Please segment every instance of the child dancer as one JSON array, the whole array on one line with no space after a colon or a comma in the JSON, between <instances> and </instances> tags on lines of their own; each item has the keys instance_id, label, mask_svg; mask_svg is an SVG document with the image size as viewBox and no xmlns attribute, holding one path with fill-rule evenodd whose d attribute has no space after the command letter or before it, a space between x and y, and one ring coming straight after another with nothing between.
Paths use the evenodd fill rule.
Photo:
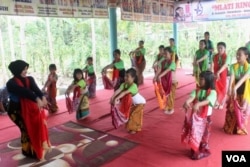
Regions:
<instances>
[{"instance_id":1,"label":"child dancer","mask_svg":"<svg viewBox=\"0 0 250 167\"><path fill-rule=\"evenodd\" d=\"M88 92L86 86L86 84L83 77L83 73L81 69L75 69L73 75L74 80L73 81L66 91L66 93L69 97L70 92L73 92L73 110L76 111L76 118L77 120L81 120L85 118L89 115L89 105Z\"/></svg>"},{"instance_id":2,"label":"child dancer","mask_svg":"<svg viewBox=\"0 0 250 167\"><path fill-rule=\"evenodd\" d=\"M193 74L195 77L196 83L198 87L199 85L199 75L202 71L206 71L208 68L208 62L209 52L210 51L206 50L206 44L205 40L200 40L199 45L199 50L197 50L194 58L193 65Z\"/></svg>"},{"instance_id":3,"label":"child dancer","mask_svg":"<svg viewBox=\"0 0 250 167\"><path fill-rule=\"evenodd\" d=\"M121 51L119 49L115 49L113 53L114 61L110 64L104 67L102 71L103 77L103 82L105 89L110 89L110 87L113 87L115 91L116 90L117 90L121 84L122 83L124 82L125 69L123 60L121 60ZM113 72L112 81L109 80L106 75L107 71L107 69L113 69Z\"/></svg>"},{"instance_id":4,"label":"child dancer","mask_svg":"<svg viewBox=\"0 0 250 167\"><path fill-rule=\"evenodd\" d=\"M249 57L250 55L248 50L246 47L242 47L238 49L237 54L237 63L233 64L232 65L230 71L231 75L230 77L230 81L228 89L228 95L230 99L229 100L227 105L227 109L225 122L224 127L224 131L229 134L235 134L244 135L248 134L246 127L247 127L248 120L248 116L250 112L250 86L249 82L250 72Z\"/></svg>"},{"instance_id":5,"label":"child dancer","mask_svg":"<svg viewBox=\"0 0 250 167\"><path fill-rule=\"evenodd\" d=\"M96 96L96 76L94 70L93 63L93 59L92 57L88 57L87 60L87 66L83 69L83 73L84 71L86 75L86 77L85 77L88 83L88 86L89 98L95 98Z\"/></svg>"},{"instance_id":6,"label":"child dancer","mask_svg":"<svg viewBox=\"0 0 250 167\"><path fill-rule=\"evenodd\" d=\"M185 125L184 125L182 137L182 143L189 145L191 148L191 159L200 159L209 156L210 154L208 143L210 132L211 125L211 121L210 117L212 113L212 108L216 101L216 97L217 97L214 85L214 74L210 71L204 71L200 73L199 80L200 87L193 91L190 96L184 104L183 106L186 111ZM188 108L192 110L189 118L187 118L187 112Z\"/></svg>"},{"instance_id":7,"label":"child dancer","mask_svg":"<svg viewBox=\"0 0 250 167\"><path fill-rule=\"evenodd\" d=\"M217 94L217 101L215 107L216 108L223 109L224 104L226 95L227 76L227 69L229 62L229 58L226 53L226 44L223 42L219 42L217 45L217 49L218 53L213 57L213 60L211 66L211 71L214 72L215 78L216 76L215 82L215 86Z\"/></svg>"},{"instance_id":8,"label":"child dancer","mask_svg":"<svg viewBox=\"0 0 250 167\"><path fill-rule=\"evenodd\" d=\"M170 46L172 51L174 54L174 56L172 58L173 61L177 64L177 63L179 59L178 58L177 51L177 47L176 47L174 38L170 38L169 41Z\"/></svg>"},{"instance_id":9,"label":"child dancer","mask_svg":"<svg viewBox=\"0 0 250 167\"><path fill-rule=\"evenodd\" d=\"M58 108L56 100L57 90L56 84L58 79L58 77L56 73L56 71L57 69L55 64L51 64L50 63L49 68L50 73L46 82L43 88L42 87L42 91L47 93L48 107L50 113L54 113L58 111Z\"/></svg>"},{"instance_id":10,"label":"child dancer","mask_svg":"<svg viewBox=\"0 0 250 167\"><path fill-rule=\"evenodd\" d=\"M141 131L142 127L143 112L144 106L146 102L144 98L139 94L137 84L137 79L136 70L132 68L131 68L126 71L125 78L125 82L121 84L120 88L117 90L115 92L111 98L110 102L112 107L111 108L112 117L113 121L112 122L113 124L116 128L121 125L126 123L126 129L127 129L129 133L133 134L139 131Z\"/></svg>"},{"instance_id":11,"label":"child dancer","mask_svg":"<svg viewBox=\"0 0 250 167\"><path fill-rule=\"evenodd\" d=\"M138 45L140 46L133 51L129 53L135 55L131 57L135 58L134 59L135 69L136 67L138 78L138 85L140 85L144 83L143 71L145 70L146 65L146 61L145 57L146 49L144 47L144 41L140 40L142 41L139 41Z\"/></svg>"},{"instance_id":12,"label":"child dancer","mask_svg":"<svg viewBox=\"0 0 250 167\"><path fill-rule=\"evenodd\" d=\"M153 68L155 73L157 72L158 64L160 62L164 59L164 45L160 45L159 48L159 53L157 55L152 67Z\"/></svg>"},{"instance_id":13,"label":"child dancer","mask_svg":"<svg viewBox=\"0 0 250 167\"><path fill-rule=\"evenodd\" d=\"M155 82L160 82L165 92L165 94L167 97L167 103L165 109L165 114L173 114L174 110L174 103L175 93L178 83L176 77L175 71L176 69L176 65L174 61L172 60L172 56L174 56L174 54L171 48L170 47L166 47L164 50L164 60L161 61L158 65L158 70L153 80Z\"/></svg>"}]
</instances>

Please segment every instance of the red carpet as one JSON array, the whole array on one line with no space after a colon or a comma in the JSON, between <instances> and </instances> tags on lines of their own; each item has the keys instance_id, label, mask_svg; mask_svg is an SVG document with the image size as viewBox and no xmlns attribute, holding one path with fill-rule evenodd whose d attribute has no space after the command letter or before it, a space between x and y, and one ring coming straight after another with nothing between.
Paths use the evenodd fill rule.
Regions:
<instances>
[{"instance_id":1,"label":"red carpet","mask_svg":"<svg viewBox=\"0 0 250 167\"><path fill-rule=\"evenodd\" d=\"M140 87L140 93L148 100L144 112L143 129L140 133L133 135L128 134L123 127L116 129L113 128L111 122L111 117L102 117L110 112L109 99L113 93L112 90L101 90L97 92L97 98L92 100L91 101L91 115L88 119L81 122L80 123L94 128L99 130L106 131L114 135L126 138L139 143L137 147L127 152L118 158L104 165L106 167L127 166L146 167L164 167L162 166L175 167L183 166L190 167L202 166L205 167L221 167L221 150L250 150L250 136L227 135L222 130L223 122L224 124L225 111L214 111L212 118L212 128L210 142L210 146L212 154L207 158L197 161L189 160L189 148L188 148L180 143L181 128L182 128L184 117L181 107L191 91L195 86L193 77L190 75L185 75L185 70L179 70L177 74L179 82L178 88L176 92L176 98L175 113L172 115L166 115L161 111L158 108L153 89L152 80L147 78L144 85ZM19 137L20 134L18 130L7 117L0 116L1 125L0 130L0 142L4 142L14 138ZM55 115L49 116L48 121L50 127L58 125L70 120L75 121L75 115L73 114L69 115L66 111L64 101L59 101L60 112ZM249 125L248 128L250 130Z\"/></svg>"},{"instance_id":2,"label":"red carpet","mask_svg":"<svg viewBox=\"0 0 250 167\"><path fill-rule=\"evenodd\" d=\"M9 166L57 166L64 167L68 166L75 167L84 167L99 166L123 154L127 151L137 146L137 144L128 140L95 130L82 125L71 122L66 122L66 123L53 127L49 129L50 140L53 146L52 150L45 157L46 161L38 164L36 159L26 157L22 156L21 151L21 147L20 138L12 140L6 143L0 144L0 156L1 154L0 166L6 167Z\"/></svg>"}]
</instances>

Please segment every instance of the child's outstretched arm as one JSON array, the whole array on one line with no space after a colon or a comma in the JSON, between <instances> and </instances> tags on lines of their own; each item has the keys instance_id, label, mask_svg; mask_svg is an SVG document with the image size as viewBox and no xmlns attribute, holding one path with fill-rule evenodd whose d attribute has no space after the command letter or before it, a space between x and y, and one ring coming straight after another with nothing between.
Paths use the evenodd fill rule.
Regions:
<instances>
[{"instance_id":1,"label":"child's outstretched arm","mask_svg":"<svg viewBox=\"0 0 250 167\"><path fill-rule=\"evenodd\" d=\"M155 82L160 78L158 78L161 72L161 68L158 68L156 73L153 79L153 82Z\"/></svg>"},{"instance_id":2,"label":"child's outstretched arm","mask_svg":"<svg viewBox=\"0 0 250 167\"><path fill-rule=\"evenodd\" d=\"M209 106L213 107L215 105L217 98L217 94L215 90L211 90L211 91L207 97L205 97L207 98L201 101L198 101L193 107L193 112L198 112L200 111L200 107L206 106L210 105Z\"/></svg>"},{"instance_id":3,"label":"child's outstretched arm","mask_svg":"<svg viewBox=\"0 0 250 167\"><path fill-rule=\"evenodd\" d=\"M215 74L217 79L220 79L220 75L228 66L229 65L225 62L223 65L216 74Z\"/></svg>"},{"instance_id":4,"label":"child's outstretched arm","mask_svg":"<svg viewBox=\"0 0 250 167\"><path fill-rule=\"evenodd\" d=\"M84 72L88 71L87 70L87 65L81 70Z\"/></svg>"},{"instance_id":5,"label":"child's outstretched arm","mask_svg":"<svg viewBox=\"0 0 250 167\"><path fill-rule=\"evenodd\" d=\"M110 100L110 104L114 104L115 97L123 91L121 89L117 89L112 96Z\"/></svg>"},{"instance_id":6,"label":"child's outstretched arm","mask_svg":"<svg viewBox=\"0 0 250 167\"><path fill-rule=\"evenodd\" d=\"M160 73L158 77L161 78L167 74L167 73L171 71L171 69L169 68L167 69L161 73Z\"/></svg>"},{"instance_id":7,"label":"child's outstretched arm","mask_svg":"<svg viewBox=\"0 0 250 167\"><path fill-rule=\"evenodd\" d=\"M236 99L237 94L237 90L246 80L250 78L250 74L246 73L237 83L234 87L234 99Z\"/></svg>"},{"instance_id":8,"label":"child's outstretched arm","mask_svg":"<svg viewBox=\"0 0 250 167\"><path fill-rule=\"evenodd\" d=\"M176 68L176 64L173 62L171 62L171 63L167 69L160 73L158 77L159 79L164 76L168 73L172 71L173 69L173 72Z\"/></svg>"},{"instance_id":9,"label":"child's outstretched arm","mask_svg":"<svg viewBox=\"0 0 250 167\"><path fill-rule=\"evenodd\" d=\"M42 91L45 91L46 87L47 87L51 84L50 83L48 79L47 80L44 85L42 89Z\"/></svg>"},{"instance_id":10,"label":"child's outstretched arm","mask_svg":"<svg viewBox=\"0 0 250 167\"><path fill-rule=\"evenodd\" d=\"M183 105L183 108L186 110L191 109L191 108L190 104L194 101L195 97L192 97L190 96Z\"/></svg>"},{"instance_id":11,"label":"child's outstretched arm","mask_svg":"<svg viewBox=\"0 0 250 167\"><path fill-rule=\"evenodd\" d=\"M232 73L231 72L229 83L227 92L227 96L230 97L232 94L232 89L233 83L235 79L235 75Z\"/></svg>"},{"instance_id":12,"label":"child's outstretched arm","mask_svg":"<svg viewBox=\"0 0 250 167\"><path fill-rule=\"evenodd\" d=\"M212 59L211 64L210 71L214 73L214 63ZM218 73L218 72L217 71L217 73ZM216 75L216 74L215 73L215 75ZM218 78L217 77L217 79L218 79Z\"/></svg>"},{"instance_id":13,"label":"child's outstretched arm","mask_svg":"<svg viewBox=\"0 0 250 167\"><path fill-rule=\"evenodd\" d=\"M115 100L119 100L127 94L131 93L129 92L131 91L128 90L124 91L119 94L118 93L118 97L117 95L114 100L117 101Z\"/></svg>"},{"instance_id":14,"label":"child's outstretched arm","mask_svg":"<svg viewBox=\"0 0 250 167\"><path fill-rule=\"evenodd\" d=\"M57 82L58 78L58 76L56 74L52 76L51 79L52 82Z\"/></svg>"},{"instance_id":15,"label":"child's outstretched arm","mask_svg":"<svg viewBox=\"0 0 250 167\"><path fill-rule=\"evenodd\" d=\"M112 63L106 66L102 69L102 72L106 72L107 69L110 69L114 67L114 64Z\"/></svg>"},{"instance_id":16,"label":"child's outstretched arm","mask_svg":"<svg viewBox=\"0 0 250 167\"><path fill-rule=\"evenodd\" d=\"M73 84L71 84L67 89L65 93L68 95L72 92L77 85Z\"/></svg>"},{"instance_id":17,"label":"child's outstretched arm","mask_svg":"<svg viewBox=\"0 0 250 167\"><path fill-rule=\"evenodd\" d=\"M205 100L198 102L193 106L193 110L194 112L198 112L200 107L202 107L208 105L209 105L210 101L205 99Z\"/></svg>"},{"instance_id":18,"label":"child's outstretched arm","mask_svg":"<svg viewBox=\"0 0 250 167\"><path fill-rule=\"evenodd\" d=\"M158 61L156 60L155 59L152 65L152 69L153 68L156 66L157 66Z\"/></svg>"},{"instance_id":19,"label":"child's outstretched arm","mask_svg":"<svg viewBox=\"0 0 250 167\"><path fill-rule=\"evenodd\" d=\"M209 57L206 55L204 55L204 56L197 60L196 59L196 63L197 65Z\"/></svg>"}]
</instances>

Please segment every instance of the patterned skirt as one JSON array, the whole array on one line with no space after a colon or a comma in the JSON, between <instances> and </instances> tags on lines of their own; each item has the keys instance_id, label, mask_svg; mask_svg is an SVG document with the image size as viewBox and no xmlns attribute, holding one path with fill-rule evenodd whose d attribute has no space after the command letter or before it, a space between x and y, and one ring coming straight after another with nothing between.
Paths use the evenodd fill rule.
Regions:
<instances>
[{"instance_id":1,"label":"patterned skirt","mask_svg":"<svg viewBox=\"0 0 250 167\"><path fill-rule=\"evenodd\" d=\"M248 105L244 105L243 98L243 96L242 95L238 95L236 100L231 99L228 103L227 105L227 109L226 114L225 121L223 129L224 129L225 133L231 134L235 134L244 135L248 134L246 127L248 122L248 115L250 108Z\"/></svg>"},{"instance_id":2,"label":"patterned skirt","mask_svg":"<svg viewBox=\"0 0 250 167\"><path fill-rule=\"evenodd\" d=\"M144 104L136 104L138 105L133 105L131 108L130 116L128 121L126 125L126 129L129 131L141 131L142 127L143 120L143 116Z\"/></svg>"},{"instance_id":3,"label":"patterned skirt","mask_svg":"<svg viewBox=\"0 0 250 167\"><path fill-rule=\"evenodd\" d=\"M72 108L73 113L75 110L76 114L76 118L77 120L81 120L85 118L89 115L89 100L87 92L86 94L82 95L78 98L73 99L72 105L73 109Z\"/></svg>"}]
</instances>

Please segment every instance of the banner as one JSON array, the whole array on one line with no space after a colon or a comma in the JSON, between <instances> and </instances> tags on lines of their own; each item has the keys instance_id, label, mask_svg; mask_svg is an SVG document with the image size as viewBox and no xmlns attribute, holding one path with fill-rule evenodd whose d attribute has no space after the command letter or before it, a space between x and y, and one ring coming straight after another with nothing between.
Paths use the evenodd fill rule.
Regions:
<instances>
[{"instance_id":1,"label":"banner","mask_svg":"<svg viewBox=\"0 0 250 167\"><path fill-rule=\"evenodd\" d=\"M193 19L194 21L207 20L213 20L238 19L249 18L250 16L250 1L248 0L236 0L220 1L216 0L218 1L213 1L205 3L196 4L197 7L199 5L202 10L201 14L197 14L197 12L194 14ZM211 8L209 9L211 10L207 10L207 7Z\"/></svg>"},{"instance_id":2,"label":"banner","mask_svg":"<svg viewBox=\"0 0 250 167\"><path fill-rule=\"evenodd\" d=\"M71 17L90 18L94 17L101 18L108 18L108 4L107 0L0 0L0 14L13 15L36 16L59 17Z\"/></svg>"},{"instance_id":3,"label":"banner","mask_svg":"<svg viewBox=\"0 0 250 167\"><path fill-rule=\"evenodd\" d=\"M134 21L153 22L160 23L169 22L173 22L173 12L174 4L168 0L121 0L121 19L124 20Z\"/></svg>"},{"instance_id":4,"label":"banner","mask_svg":"<svg viewBox=\"0 0 250 167\"><path fill-rule=\"evenodd\" d=\"M177 22L182 22L201 21L212 21L217 20L236 19L240 19L249 18L250 16L250 1L248 0L196 0L191 2L189 1L179 2L175 4L175 12L174 21Z\"/></svg>"},{"instance_id":5,"label":"banner","mask_svg":"<svg viewBox=\"0 0 250 167\"><path fill-rule=\"evenodd\" d=\"M192 4L188 2L190 1L185 1L182 3L176 3L174 9L174 22L191 22L193 21L192 16Z\"/></svg>"}]
</instances>

